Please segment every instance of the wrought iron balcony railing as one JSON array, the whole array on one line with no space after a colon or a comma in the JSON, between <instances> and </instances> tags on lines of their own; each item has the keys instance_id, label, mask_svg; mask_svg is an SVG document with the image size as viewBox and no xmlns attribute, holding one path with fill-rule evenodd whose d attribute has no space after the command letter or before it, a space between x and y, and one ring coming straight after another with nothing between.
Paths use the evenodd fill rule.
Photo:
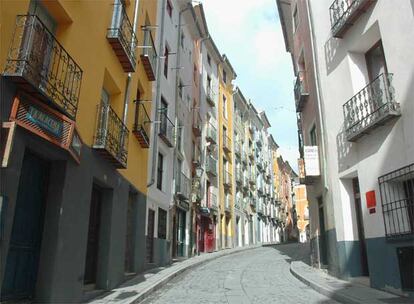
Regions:
<instances>
[{"instance_id":1,"label":"wrought iron balcony railing","mask_svg":"<svg viewBox=\"0 0 414 304\"><path fill-rule=\"evenodd\" d=\"M217 210L218 208L217 195L210 190L208 193L208 195L207 204L208 208Z\"/></svg>"},{"instance_id":2,"label":"wrought iron balcony railing","mask_svg":"<svg viewBox=\"0 0 414 304\"><path fill-rule=\"evenodd\" d=\"M247 164L248 160L248 154L246 150L244 149L242 149L242 162L245 164Z\"/></svg>"},{"instance_id":3,"label":"wrought iron balcony railing","mask_svg":"<svg viewBox=\"0 0 414 304\"><path fill-rule=\"evenodd\" d=\"M16 19L16 24L3 75L9 78L23 88L26 92L53 107L74 120L76 116L78 106L82 77L82 70L36 15L18 15Z\"/></svg>"},{"instance_id":4,"label":"wrought iron balcony railing","mask_svg":"<svg viewBox=\"0 0 414 304\"><path fill-rule=\"evenodd\" d=\"M224 203L225 211L226 212L231 212L231 196L229 195L225 195Z\"/></svg>"},{"instance_id":5,"label":"wrought iron balcony railing","mask_svg":"<svg viewBox=\"0 0 414 304\"><path fill-rule=\"evenodd\" d=\"M239 143L235 143L235 153L238 158L242 157L241 156L241 145Z\"/></svg>"},{"instance_id":6,"label":"wrought iron balcony railing","mask_svg":"<svg viewBox=\"0 0 414 304\"><path fill-rule=\"evenodd\" d=\"M206 158L206 173L207 173L213 176L217 176L217 160L215 159L210 155Z\"/></svg>"},{"instance_id":7,"label":"wrought iron balcony railing","mask_svg":"<svg viewBox=\"0 0 414 304\"><path fill-rule=\"evenodd\" d=\"M341 38L345 35L346 31L350 28L363 12L364 13L372 3L376 2L376 0L335 0L331 5L329 9L331 24L331 29L333 36L337 38Z\"/></svg>"},{"instance_id":8,"label":"wrought iron balcony railing","mask_svg":"<svg viewBox=\"0 0 414 304\"><path fill-rule=\"evenodd\" d=\"M160 138L164 141L167 146L172 147L173 147L173 138L174 130L175 126L173 122L171 121L166 112L166 109L160 109L159 112L159 119L160 123L159 134Z\"/></svg>"},{"instance_id":9,"label":"wrought iron balcony railing","mask_svg":"<svg viewBox=\"0 0 414 304\"><path fill-rule=\"evenodd\" d=\"M206 95L206 99L209 104L213 107L216 105L215 96L213 89L211 87L207 86Z\"/></svg>"},{"instance_id":10,"label":"wrought iron balcony railing","mask_svg":"<svg viewBox=\"0 0 414 304\"><path fill-rule=\"evenodd\" d=\"M230 152L231 151L231 147L232 143L231 138L228 136L223 136L223 148L226 152Z\"/></svg>"},{"instance_id":11,"label":"wrought iron balcony railing","mask_svg":"<svg viewBox=\"0 0 414 304\"><path fill-rule=\"evenodd\" d=\"M148 80L152 81L156 80L155 79L157 60L157 55L152 35L150 29L148 29L144 27L143 32L144 30L144 41L142 51L140 55L141 60L145 71L148 78Z\"/></svg>"},{"instance_id":12,"label":"wrought iron balcony railing","mask_svg":"<svg viewBox=\"0 0 414 304\"><path fill-rule=\"evenodd\" d=\"M175 191L178 198L184 200L188 200L190 197L191 183L190 178L187 177L184 173L180 172L176 177L176 180Z\"/></svg>"},{"instance_id":13,"label":"wrought iron balcony railing","mask_svg":"<svg viewBox=\"0 0 414 304\"><path fill-rule=\"evenodd\" d=\"M241 197L237 197L235 203L235 208L239 210L241 210L243 206L243 198Z\"/></svg>"},{"instance_id":14,"label":"wrought iron balcony railing","mask_svg":"<svg viewBox=\"0 0 414 304\"><path fill-rule=\"evenodd\" d=\"M144 105L138 101L136 101L135 119L133 127L133 133L138 140L139 144L144 148L149 148L150 141L149 137L150 135L151 121L147 111Z\"/></svg>"},{"instance_id":15,"label":"wrought iron balcony railing","mask_svg":"<svg viewBox=\"0 0 414 304\"><path fill-rule=\"evenodd\" d=\"M236 182L239 184L243 183L242 182L242 173L241 169L236 169Z\"/></svg>"},{"instance_id":16,"label":"wrought iron balcony railing","mask_svg":"<svg viewBox=\"0 0 414 304\"><path fill-rule=\"evenodd\" d=\"M223 184L224 186L229 188L230 186L231 188L232 180L232 175L229 171L225 170L223 172Z\"/></svg>"},{"instance_id":17,"label":"wrought iron balcony railing","mask_svg":"<svg viewBox=\"0 0 414 304\"><path fill-rule=\"evenodd\" d=\"M296 77L296 79L294 87L294 91L296 107L296 112L301 112L303 109L305 103L309 96L309 94L306 83L306 72L304 71L299 71Z\"/></svg>"},{"instance_id":18,"label":"wrought iron balcony railing","mask_svg":"<svg viewBox=\"0 0 414 304\"><path fill-rule=\"evenodd\" d=\"M101 103L98 106L96 124L96 132L95 132L93 148L98 151L117 168L127 168L128 145L129 131L122 121L117 115L110 105Z\"/></svg>"},{"instance_id":19,"label":"wrought iron balcony railing","mask_svg":"<svg viewBox=\"0 0 414 304\"><path fill-rule=\"evenodd\" d=\"M393 118L397 117L401 115L400 105L395 100L394 89L392 85L392 74L386 74L384 73L377 77L369 84L355 95L347 102L343 106L346 134L348 141L354 141L378 126Z\"/></svg>"},{"instance_id":20,"label":"wrought iron balcony railing","mask_svg":"<svg viewBox=\"0 0 414 304\"><path fill-rule=\"evenodd\" d=\"M113 14L111 27L107 31L107 38L120 62L122 67L125 72L134 72L136 65L136 54L137 39L132 25L125 10L124 5L121 3L117 4L114 4L114 10Z\"/></svg>"},{"instance_id":21,"label":"wrought iron balcony railing","mask_svg":"<svg viewBox=\"0 0 414 304\"><path fill-rule=\"evenodd\" d=\"M206 139L212 143L216 144L217 142L217 129L213 126L211 122L207 124L207 130Z\"/></svg>"},{"instance_id":22,"label":"wrought iron balcony railing","mask_svg":"<svg viewBox=\"0 0 414 304\"><path fill-rule=\"evenodd\" d=\"M248 190L249 186L249 177L246 175L244 175L243 178L243 188L247 190Z\"/></svg>"}]
</instances>

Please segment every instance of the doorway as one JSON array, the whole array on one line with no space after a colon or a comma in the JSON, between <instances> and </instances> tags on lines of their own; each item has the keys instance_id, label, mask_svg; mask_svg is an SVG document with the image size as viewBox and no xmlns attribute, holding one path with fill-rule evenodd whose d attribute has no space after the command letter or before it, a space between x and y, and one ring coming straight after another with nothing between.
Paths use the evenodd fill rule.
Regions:
<instances>
[{"instance_id":1,"label":"doorway","mask_svg":"<svg viewBox=\"0 0 414 304\"><path fill-rule=\"evenodd\" d=\"M177 249L177 255L178 257L182 257L186 254L184 254L185 250L185 237L186 217L186 212L182 210L178 209L177 212L177 245L176 243Z\"/></svg>"},{"instance_id":2,"label":"doorway","mask_svg":"<svg viewBox=\"0 0 414 304\"><path fill-rule=\"evenodd\" d=\"M154 229L155 215L155 211L151 209L148 209L148 213L147 232L146 255L146 259L147 263L153 263L153 253L154 233Z\"/></svg>"},{"instance_id":3,"label":"doorway","mask_svg":"<svg viewBox=\"0 0 414 304\"><path fill-rule=\"evenodd\" d=\"M355 210L358 233L360 252L361 268L363 276L369 276L369 271L368 266L366 246L364 228L363 221L363 217L361 205L361 197L359 185L359 181L358 177L352 180L354 196Z\"/></svg>"},{"instance_id":4,"label":"doorway","mask_svg":"<svg viewBox=\"0 0 414 304\"><path fill-rule=\"evenodd\" d=\"M102 189L94 184L92 188L91 202L90 207L87 249L85 265L84 278L84 285L93 285L93 287L96 287L97 271L99 248L100 231L101 221L101 217Z\"/></svg>"},{"instance_id":5,"label":"doorway","mask_svg":"<svg viewBox=\"0 0 414 304\"><path fill-rule=\"evenodd\" d=\"M322 197L318 197L319 215L319 262L321 267L328 265L327 256L327 246L326 233L325 226L324 209Z\"/></svg>"},{"instance_id":6,"label":"doorway","mask_svg":"<svg viewBox=\"0 0 414 304\"><path fill-rule=\"evenodd\" d=\"M46 205L47 190L50 166L48 162L28 151L26 151L24 156L19 183L11 235L5 268L4 276L1 293L1 300L29 299L33 298L37 279L42 238Z\"/></svg>"}]
</instances>

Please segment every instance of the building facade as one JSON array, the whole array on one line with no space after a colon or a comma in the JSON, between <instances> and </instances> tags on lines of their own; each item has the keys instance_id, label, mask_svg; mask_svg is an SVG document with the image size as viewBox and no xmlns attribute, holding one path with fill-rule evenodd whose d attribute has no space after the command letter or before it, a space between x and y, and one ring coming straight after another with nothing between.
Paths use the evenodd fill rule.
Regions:
<instances>
[{"instance_id":1,"label":"building facade","mask_svg":"<svg viewBox=\"0 0 414 304\"><path fill-rule=\"evenodd\" d=\"M414 261L413 232L413 138L411 134L414 110L408 96L412 83L412 75L406 72L413 69L413 61L409 51L412 47L412 41L407 35L407 29L413 26L413 1L401 1L396 5L388 1L338 1L278 1L287 48L293 55L294 68L303 84L296 100L307 100L306 105L299 111L304 143L304 169L302 176L306 183L310 209L310 230L314 263L327 266L330 272L341 277L364 277L373 287L412 297L413 283L412 270ZM305 77L300 77L300 49L295 44L298 40L304 44L305 62L308 57ZM319 183L312 183L317 172L315 166L319 159L324 191L317 191L319 199L315 200L314 193ZM318 120L316 132L306 126ZM313 103L316 115L309 114L307 109Z\"/></svg>"}]
</instances>

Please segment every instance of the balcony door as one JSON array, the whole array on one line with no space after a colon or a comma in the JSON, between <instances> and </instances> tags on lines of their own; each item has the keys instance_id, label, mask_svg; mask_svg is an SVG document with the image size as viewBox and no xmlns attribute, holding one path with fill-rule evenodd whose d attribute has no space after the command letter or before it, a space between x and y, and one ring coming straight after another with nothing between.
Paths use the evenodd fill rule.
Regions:
<instances>
[{"instance_id":1,"label":"balcony door","mask_svg":"<svg viewBox=\"0 0 414 304\"><path fill-rule=\"evenodd\" d=\"M383 49L382 42L378 41L365 55L368 73L369 78L369 82L372 83L376 78L382 74L387 73L388 73L385 57Z\"/></svg>"}]
</instances>

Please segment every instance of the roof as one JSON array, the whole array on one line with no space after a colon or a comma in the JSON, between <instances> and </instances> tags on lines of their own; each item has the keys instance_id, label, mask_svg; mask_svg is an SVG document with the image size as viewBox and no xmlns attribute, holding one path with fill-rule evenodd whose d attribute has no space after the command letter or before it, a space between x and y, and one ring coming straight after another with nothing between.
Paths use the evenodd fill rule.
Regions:
<instances>
[{"instance_id":1,"label":"roof","mask_svg":"<svg viewBox=\"0 0 414 304\"><path fill-rule=\"evenodd\" d=\"M228 58L224 53L222 56L223 63L224 62L231 71L234 76L234 78L237 78L237 74L231 64Z\"/></svg>"}]
</instances>

